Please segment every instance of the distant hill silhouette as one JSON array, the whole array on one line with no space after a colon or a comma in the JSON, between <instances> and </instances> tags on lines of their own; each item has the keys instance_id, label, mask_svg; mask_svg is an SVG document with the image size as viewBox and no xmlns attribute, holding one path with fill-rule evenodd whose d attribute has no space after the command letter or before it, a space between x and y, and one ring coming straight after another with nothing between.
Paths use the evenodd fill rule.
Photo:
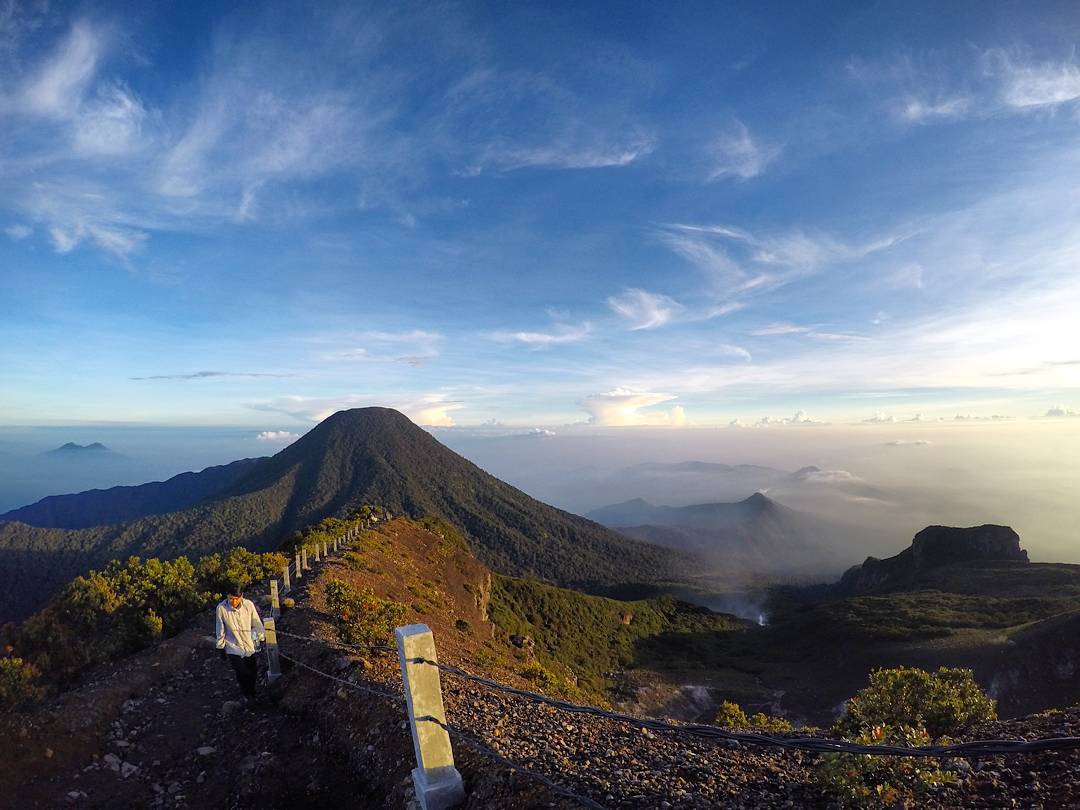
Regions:
<instances>
[{"instance_id":1,"label":"distant hill silhouette","mask_svg":"<svg viewBox=\"0 0 1080 810\"><path fill-rule=\"evenodd\" d=\"M656 506L640 498L602 508L589 513L590 518L638 539L695 554L717 566L717 573L817 574L839 571L841 565L837 551L828 545L831 529L813 516L788 508L759 492L736 503L708 503L682 507Z\"/></svg>"},{"instance_id":2,"label":"distant hill silhouette","mask_svg":"<svg viewBox=\"0 0 1080 810\"><path fill-rule=\"evenodd\" d=\"M73 494L49 496L33 504L12 510L0 516L0 521L17 521L39 527L73 529L103 526L131 521L145 516L170 512L188 508L228 487L262 460L257 458L239 460L226 465L209 467L199 472L185 472L161 482L155 482L134 486L119 486L106 489L96 489Z\"/></svg>"},{"instance_id":3,"label":"distant hill silhouette","mask_svg":"<svg viewBox=\"0 0 1080 810\"><path fill-rule=\"evenodd\" d=\"M48 451L48 455L59 456L73 456L110 453L113 452L100 442L96 442L86 445L82 445L72 442L68 442L52 450Z\"/></svg>"},{"instance_id":4,"label":"distant hill silhouette","mask_svg":"<svg viewBox=\"0 0 1080 810\"><path fill-rule=\"evenodd\" d=\"M861 564L848 570L841 579L840 588L845 593L865 594L913 588L934 569L959 564L983 562L998 562L1029 563L1028 554L1020 545L1019 535L1009 527L989 524L965 528L938 526L929 526L916 534L910 547L891 557L884 559L869 557Z\"/></svg>"},{"instance_id":5,"label":"distant hill silhouette","mask_svg":"<svg viewBox=\"0 0 1080 810\"><path fill-rule=\"evenodd\" d=\"M0 568L8 577L0 596L0 620L23 617L45 602L54 590L75 576L114 559L136 554L169 558L184 554L199 555L240 545L259 551L274 549L293 532L324 517L344 514L364 503L378 504L396 514L442 516L464 531L478 557L500 573L537 576L565 585L597 590L626 582L662 580L683 575L689 566L685 556L628 539L596 523L551 507L500 481L446 447L398 412L387 408L366 408L338 412L273 457L260 461L228 488L188 509L144 517L121 525L69 530L42 528L16 522L0 523Z\"/></svg>"}]
</instances>

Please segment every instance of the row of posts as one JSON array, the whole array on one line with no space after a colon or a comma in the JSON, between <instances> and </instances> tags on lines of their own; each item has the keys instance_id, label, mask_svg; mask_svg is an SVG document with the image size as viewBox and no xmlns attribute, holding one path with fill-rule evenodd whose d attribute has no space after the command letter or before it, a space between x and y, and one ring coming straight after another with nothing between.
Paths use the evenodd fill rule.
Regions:
<instances>
[{"instance_id":1,"label":"row of posts","mask_svg":"<svg viewBox=\"0 0 1080 810\"><path fill-rule=\"evenodd\" d=\"M433 633L427 625L415 624L396 628L395 636L417 766L411 773L418 802L422 810L447 810L463 801L465 794L460 772L456 769L451 742L447 731L439 668L430 664L438 662ZM281 675L275 620L280 616L280 595L291 590L290 565L285 564L282 574L283 588L280 592L277 578L269 579L271 616L264 620L269 681L274 683ZM333 540L329 548L324 540L321 550L323 559L328 558L330 547L336 555L341 547L350 544L369 525L366 521ZM305 547L296 553L296 576L299 581L305 570L310 570ZM315 551L315 562L320 561L318 544Z\"/></svg>"},{"instance_id":2,"label":"row of posts","mask_svg":"<svg viewBox=\"0 0 1080 810\"><path fill-rule=\"evenodd\" d=\"M292 590L292 565L287 563L282 567L281 588L276 577L269 578L270 604L270 616L263 619L265 634L265 647L267 659L267 676L270 683L275 682L281 675L278 643L276 629L276 621L281 615L281 597ZM367 528L369 523L365 521L351 528L340 538L336 536L328 543L325 539L321 543L321 558L319 542L315 546L314 563L329 559L330 549L336 554L342 546L347 545L357 538L360 532ZM304 571L311 571L307 546L303 546L295 552L295 572L297 581L302 579ZM379 517L373 517L370 522L378 522Z\"/></svg>"}]
</instances>

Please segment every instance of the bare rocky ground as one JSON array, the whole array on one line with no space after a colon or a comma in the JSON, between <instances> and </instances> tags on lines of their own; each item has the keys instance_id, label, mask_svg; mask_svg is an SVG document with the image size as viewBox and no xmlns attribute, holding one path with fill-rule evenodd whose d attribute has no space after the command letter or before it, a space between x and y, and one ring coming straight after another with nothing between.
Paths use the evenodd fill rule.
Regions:
<instances>
[{"instance_id":1,"label":"bare rocky ground","mask_svg":"<svg viewBox=\"0 0 1080 810\"><path fill-rule=\"evenodd\" d=\"M336 645L316 586L327 573L350 576L343 563L331 562L296 595L300 606L282 617L279 628L317 641L281 637L282 652L337 679L285 662L285 676L251 705L242 705L231 671L204 642L213 620L205 614L190 630L149 650L88 674L79 686L31 712L0 717L0 808L228 808L415 807L409 774L414 761L395 657L384 654L361 655ZM815 756L692 739L674 732L646 732L612 719L571 714L444 675L443 680L448 722L503 756L607 808L838 808L813 782ZM1080 808L1080 751L948 763L958 780L906 808ZM579 804L459 741L454 746L467 791L465 809L575 807ZM473 591L463 588L447 590L442 614L430 616L443 661L477 671L476 646L491 644ZM987 725L975 731L972 738L1080 736L1080 708ZM385 554L431 578L423 544L386 546ZM454 635L453 616L469 616L474 632ZM406 582L403 571L377 573L382 582ZM513 683L512 671L484 672ZM353 685L389 693L376 696ZM458 565L448 556L439 566Z\"/></svg>"}]
</instances>

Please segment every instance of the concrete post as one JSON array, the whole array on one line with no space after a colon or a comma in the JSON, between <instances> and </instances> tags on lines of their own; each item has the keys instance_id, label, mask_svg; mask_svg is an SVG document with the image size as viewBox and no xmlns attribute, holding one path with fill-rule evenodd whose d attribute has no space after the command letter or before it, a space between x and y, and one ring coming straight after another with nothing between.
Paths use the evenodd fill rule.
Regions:
<instances>
[{"instance_id":1,"label":"concrete post","mask_svg":"<svg viewBox=\"0 0 1080 810\"><path fill-rule=\"evenodd\" d=\"M335 536L333 542L333 549L336 555L337 551L338 553L339 547L339 543L338 538L339 537Z\"/></svg>"},{"instance_id":2,"label":"concrete post","mask_svg":"<svg viewBox=\"0 0 1080 810\"><path fill-rule=\"evenodd\" d=\"M316 541L314 552L314 560L316 563L320 562L320 544Z\"/></svg>"},{"instance_id":3,"label":"concrete post","mask_svg":"<svg viewBox=\"0 0 1080 810\"><path fill-rule=\"evenodd\" d=\"M272 683L278 679L281 675L278 645L276 634L276 620L273 618L268 618L263 621L266 636L265 647L267 658L267 676L268 682Z\"/></svg>"},{"instance_id":4,"label":"concrete post","mask_svg":"<svg viewBox=\"0 0 1080 810\"><path fill-rule=\"evenodd\" d=\"M280 616L280 604L278 584L276 577L269 580L270 590L271 612L271 617L275 619Z\"/></svg>"},{"instance_id":5,"label":"concrete post","mask_svg":"<svg viewBox=\"0 0 1080 810\"><path fill-rule=\"evenodd\" d=\"M465 794L461 776L455 766L449 735L443 726L446 722L441 690L440 672L436 667L418 660L437 661L433 634L425 624L397 627L395 631L415 754L419 765L411 772L417 798L422 810L447 810L465 799Z\"/></svg>"},{"instance_id":6,"label":"concrete post","mask_svg":"<svg viewBox=\"0 0 1080 810\"><path fill-rule=\"evenodd\" d=\"M291 589L290 570L290 566L287 562L283 567L282 571L283 581L283 591L287 594Z\"/></svg>"},{"instance_id":7,"label":"concrete post","mask_svg":"<svg viewBox=\"0 0 1080 810\"><path fill-rule=\"evenodd\" d=\"M298 550L296 553L296 557L295 561L296 567L296 575L298 580L302 578L302 558L301 551Z\"/></svg>"},{"instance_id":8,"label":"concrete post","mask_svg":"<svg viewBox=\"0 0 1080 810\"><path fill-rule=\"evenodd\" d=\"M301 556L304 570L312 570L308 560L308 555L306 547L304 547L301 552Z\"/></svg>"},{"instance_id":9,"label":"concrete post","mask_svg":"<svg viewBox=\"0 0 1080 810\"><path fill-rule=\"evenodd\" d=\"M322 545L323 551L323 558L326 559L329 557L328 550L327 542L324 538Z\"/></svg>"}]
</instances>

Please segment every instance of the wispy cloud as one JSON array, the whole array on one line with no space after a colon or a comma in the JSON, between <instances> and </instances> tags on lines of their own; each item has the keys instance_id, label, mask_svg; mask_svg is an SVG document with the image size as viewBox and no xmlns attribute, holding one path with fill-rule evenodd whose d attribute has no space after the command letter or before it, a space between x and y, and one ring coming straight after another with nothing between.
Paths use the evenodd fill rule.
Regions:
<instances>
[{"instance_id":1,"label":"wispy cloud","mask_svg":"<svg viewBox=\"0 0 1080 810\"><path fill-rule=\"evenodd\" d=\"M930 102L909 98L898 107L897 115L906 122L920 124L943 120L954 120L962 117L968 112L972 105L971 99L962 97L957 97Z\"/></svg>"},{"instance_id":2,"label":"wispy cloud","mask_svg":"<svg viewBox=\"0 0 1080 810\"><path fill-rule=\"evenodd\" d=\"M618 295L612 296L607 299L608 306L618 315L628 321L630 330L654 329L667 323L682 308L680 304L670 297L657 293L653 293L637 288L628 288Z\"/></svg>"},{"instance_id":3,"label":"wispy cloud","mask_svg":"<svg viewBox=\"0 0 1080 810\"><path fill-rule=\"evenodd\" d=\"M300 438L300 434L287 431L263 431L256 435L256 440L271 443L290 443Z\"/></svg>"},{"instance_id":4,"label":"wispy cloud","mask_svg":"<svg viewBox=\"0 0 1080 810\"><path fill-rule=\"evenodd\" d=\"M1020 109L1046 107L1074 101L1080 97L1080 67L1073 61L1031 63L1018 61L1007 55L999 52L991 54L992 59L998 63L1002 81L1002 99L1007 106Z\"/></svg>"},{"instance_id":5,"label":"wispy cloud","mask_svg":"<svg viewBox=\"0 0 1080 810\"><path fill-rule=\"evenodd\" d=\"M930 440L923 439L907 440L899 439L885 442L884 446L896 447L905 446L929 446L934 443Z\"/></svg>"},{"instance_id":6,"label":"wispy cloud","mask_svg":"<svg viewBox=\"0 0 1080 810\"><path fill-rule=\"evenodd\" d=\"M28 237L33 233L33 229L25 224L18 223L6 227L4 230L5 234L13 241L20 241Z\"/></svg>"},{"instance_id":7,"label":"wispy cloud","mask_svg":"<svg viewBox=\"0 0 1080 810\"><path fill-rule=\"evenodd\" d=\"M736 119L729 128L714 139L712 146L713 164L708 176L709 181L727 177L734 177L745 180L759 176L780 154L782 150L781 146L765 143L752 136L750 131L742 121Z\"/></svg>"},{"instance_id":8,"label":"wispy cloud","mask_svg":"<svg viewBox=\"0 0 1080 810\"><path fill-rule=\"evenodd\" d=\"M654 150L656 143L652 137L640 134L623 139L616 139L606 142L595 142L591 138L579 143L548 144L533 146L489 145L462 173L467 176L476 176L487 171L506 172L529 168L582 169L597 169L627 166L647 156Z\"/></svg>"},{"instance_id":9,"label":"wispy cloud","mask_svg":"<svg viewBox=\"0 0 1080 810\"><path fill-rule=\"evenodd\" d=\"M499 331L488 334L490 339L500 343L519 343L535 348L545 348L562 344L577 343L590 335L592 328L590 323L586 322L579 325L558 325L550 331Z\"/></svg>"},{"instance_id":10,"label":"wispy cloud","mask_svg":"<svg viewBox=\"0 0 1080 810\"><path fill-rule=\"evenodd\" d=\"M754 336L781 336L800 335L826 341L861 341L870 339L861 335L823 330L815 326L804 326L783 322L774 322L758 329L752 330L750 334Z\"/></svg>"},{"instance_id":11,"label":"wispy cloud","mask_svg":"<svg viewBox=\"0 0 1080 810\"><path fill-rule=\"evenodd\" d=\"M22 88L21 96L22 106L31 113L58 118L73 117L82 101L83 95L94 77L104 46L102 33L83 20L74 24L65 38Z\"/></svg>"},{"instance_id":12,"label":"wispy cloud","mask_svg":"<svg viewBox=\"0 0 1080 810\"><path fill-rule=\"evenodd\" d=\"M450 427L454 425L452 413L465 407L461 401L453 400L442 394L430 394L410 397L388 394L349 394L335 397L312 397L297 395L284 396L265 402L250 403L247 407L259 411L282 413L305 422L320 422L340 410L377 406L394 408L402 412L419 425L427 426Z\"/></svg>"},{"instance_id":13,"label":"wispy cloud","mask_svg":"<svg viewBox=\"0 0 1080 810\"><path fill-rule=\"evenodd\" d=\"M826 234L810 234L800 229L758 234L725 224L702 224L670 223L659 226L659 237L671 250L698 268L705 275L712 300L706 306L712 313L723 314L743 305L745 299L768 292L819 272L832 265L857 261L873 254L890 249L905 238L901 235L889 235L861 243L844 242Z\"/></svg>"},{"instance_id":14,"label":"wispy cloud","mask_svg":"<svg viewBox=\"0 0 1080 810\"><path fill-rule=\"evenodd\" d=\"M294 375L287 374L217 371L196 371L198 372L141 376L128 378L136 381L161 380L195 380L230 377L271 378L286 378Z\"/></svg>"},{"instance_id":15,"label":"wispy cloud","mask_svg":"<svg viewBox=\"0 0 1080 810\"><path fill-rule=\"evenodd\" d=\"M1048 409L1044 415L1046 418L1063 418L1080 417L1080 411L1074 411L1069 409L1063 404L1057 404Z\"/></svg>"}]
</instances>

